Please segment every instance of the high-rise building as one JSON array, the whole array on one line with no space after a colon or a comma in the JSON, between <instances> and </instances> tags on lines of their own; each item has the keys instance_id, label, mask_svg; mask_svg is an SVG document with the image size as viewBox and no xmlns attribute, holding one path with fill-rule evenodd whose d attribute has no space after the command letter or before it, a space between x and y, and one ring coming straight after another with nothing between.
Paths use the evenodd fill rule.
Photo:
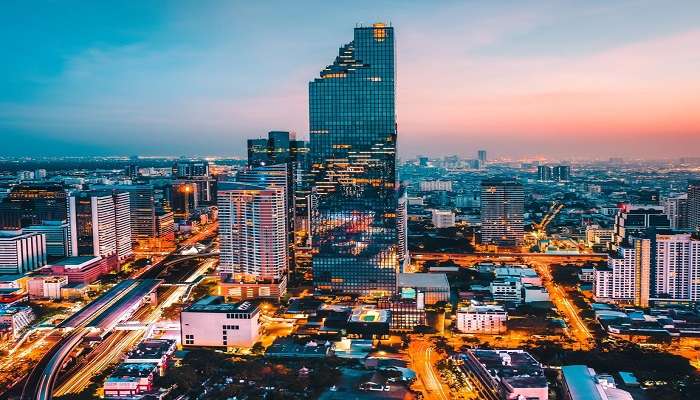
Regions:
<instances>
[{"instance_id":1,"label":"high-rise building","mask_svg":"<svg viewBox=\"0 0 700 400\"><path fill-rule=\"evenodd\" d=\"M541 165L537 167L538 169L538 181L544 182L548 182L553 180L553 174L552 167L545 165Z\"/></svg>"},{"instance_id":2,"label":"high-rise building","mask_svg":"<svg viewBox=\"0 0 700 400\"><path fill-rule=\"evenodd\" d=\"M682 230L688 228L688 193L682 193L680 194L674 194L663 200L664 213L668 216L670 224L670 228L674 230Z\"/></svg>"},{"instance_id":3,"label":"high-rise building","mask_svg":"<svg viewBox=\"0 0 700 400\"><path fill-rule=\"evenodd\" d=\"M204 160L179 160L174 163L172 169L172 175L177 178L184 178L209 177L209 165L208 161Z\"/></svg>"},{"instance_id":4,"label":"high-rise building","mask_svg":"<svg viewBox=\"0 0 700 400\"><path fill-rule=\"evenodd\" d=\"M487 161L487 151L485 150L478 150L478 159L481 165L485 164Z\"/></svg>"},{"instance_id":5,"label":"high-rise building","mask_svg":"<svg viewBox=\"0 0 700 400\"><path fill-rule=\"evenodd\" d=\"M395 72L394 27L379 23L371 26L355 27L353 41L342 46L334 62L323 70L309 85L311 156L315 173L314 186L318 204L312 215L313 271L314 286L319 290L374 295L386 295L395 291L399 263L398 256L396 159Z\"/></svg>"},{"instance_id":6,"label":"high-rise building","mask_svg":"<svg viewBox=\"0 0 700 400\"><path fill-rule=\"evenodd\" d=\"M613 247L620 245L627 239L631 237L639 237L646 233L649 228L664 229L670 228L670 222L662 206L631 205L627 204L620 208L615 217Z\"/></svg>"},{"instance_id":7,"label":"high-rise building","mask_svg":"<svg viewBox=\"0 0 700 400\"><path fill-rule=\"evenodd\" d=\"M134 239L152 238L156 236L155 206L154 191L153 185L147 184L138 184L136 185L97 185L91 186L92 189L99 190L113 190L116 192L124 192L129 194L131 232Z\"/></svg>"},{"instance_id":8,"label":"high-rise building","mask_svg":"<svg viewBox=\"0 0 700 400\"><path fill-rule=\"evenodd\" d=\"M2 229L17 229L32 225L41 224L42 221L49 220L66 220L67 216L66 212L67 208L66 200L67 196L66 192L62 184L44 183L22 183L12 188L9 194L0 204L0 214L4 215L0 220L3 224Z\"/></svg>"},{"instance_id":9,"label":"high-rise building","mask_svg":"<svg viewBox=\"0 0 700 400\"><path fill-rule=\"evenodd\" d=\"M31 233L41 233L45 235L46 249L46 256L60 258L74 256L74 243L71 236L70 224L66 221L43 221L43 223L38 225L34 225L24 228L24 232Z\"/></svg>"},{"instance_id":10,"label":"high-rise building","mask_svg":"<svg viewBox=\"0 0 700 400\"><path fill-rule=\"evenodd\" d=\"M46 265L46 248L45 235L40 233L28 233L21 230L13 231L0 231L0 274L23 274Z\"/></svg>"},{"instance_id":11,"label":"high-rise building","mask_svg":"<svg viewBox=\"0 0 700 400\"><path fill-rule=\"evenodd\" d=\"M523 219L524 209L524 189L520 183L512 179L501 179L499 180L486 180L481 182L481 242L486 244L491 243L503 246L517 246L522 242L524 233Z\"/></svg>"},{"instance_id":12,"label":"high-rise building","mask_svg":"<svg viewBox=\"0 0 700 400\"><path fill-rule=\"evenodd\" d=\"M71 232L71 237L75 237L77 242L77 255L92 255L106 257L116 254L120 262L133 255L132 247L131 220L129 214L129 194L124 192L100 191L84 191L71 194L68 204L69 220Z\"/></svg>"},{"instance_id":13,"label":"high-rise building","mask_svg":"<svg viewBox=\"0 0 700 400\"><path fill-rule=\"evenodd\" d=\"M689 234L675 234L671 232L657 233L654 239L655 260L653 274L653 298L668 299L696 302L700 301L700 239Z\"/></svg>"},{"instance_id":14,"label":"high-rise building","mask_svg":"<svg viewBox=\"0 0 700 400\"><path fill-rule=\"evenodd\" d=\"M567 165L561 165L552 167L552 177L554 181L561 182L566 182L570 181L571 167Z\"/></svg>"},{"instance_id":15,"label":"high-rise building","mask_svg":"<svg viewBox=\"0 0 700 400\"><path fill-rule=\"evenodd\" d=\"M594 270L594 295L598 301L610 301L644 307L648 307L651 301L667 301L696 302L700 301L700 239L689 234L680 234L665 230L657 231L651 227L646 233L626 239L608 259L608 267Z\"/></svg>"},{"instance_id":16,"label":"high-rise building","mask_svg":"<svg viewBox=\"0 0 700 400\"><path fill-rule=\"evenodd\" d=\"M408 198L406 189L401 187L401 192L398 198L397 217L398 243L398 256L401 267L401 273L410 263L410 256L408 248Z\"/></svg>"},{"instance_id":17,"label":"high-rise building","mask_svg":"<svg viewBox=\"0 0 700 400\"><path fill-rule=\"evenodd\" d=\"M195 183L187 181L174 181L169 191L169 203L174 215L176 219L183 220L188 220L192 214L199 206L198 186Z\"/></svg>"},{"instance_id":18,"label":"high-rise building","mask_svg":"<svg viewBox=\"0 0 700 400\"><path fill-rule=\"evenodd\" d=\"M288 244L287 239L284 189L280 187L256 185L245 183L221 182L218 189L220 260L219 268L223 278L221 286L222 291L226 296L240 298L269 297L280 297L286 293L288 262Z\"/></svg>"},{"instance_id":19,"label":"high-rise building","mask_svg":"<svg viewBox=\"0 0 700 400\"><path fill-rule=\"evenodd\" d=\"M700 230L700 180L690 180L688 187L688 224L690 229L695 230Z\"/></svg>"}]
</instances>

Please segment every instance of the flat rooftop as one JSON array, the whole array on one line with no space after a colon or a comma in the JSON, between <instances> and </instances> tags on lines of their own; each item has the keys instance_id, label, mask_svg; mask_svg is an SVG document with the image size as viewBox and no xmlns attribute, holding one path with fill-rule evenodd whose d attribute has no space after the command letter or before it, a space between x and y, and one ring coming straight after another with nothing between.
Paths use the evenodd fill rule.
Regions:
<instances>
[{"instance_id":1,"label":"flat rooftop","mask_svg":"<svg viewBox=\"0 0 700 400\"><path fill-rule=\"evenodd\" d=\"M243 301L232 303L226 303L224 296L207 296L196 302L184 310L186 312L199 312L222 313L238 313L253 314L258 311L259 307L258 303L254 301Z\"/></svg>"},{"instance_id":2,"label":"flat rooftop","mask_svg":"<svg viewBox=\"0 0 700 400\"><path fill-rule=\"evenodd\" d=\"M384 323L388 321L390 316L390 311L384 309L380 309L364 307L360 307L353 309L349 319L350 322L371 323Z\"/></svg>"},{"instance_id":3,"label":"flat rooftop","mask_svg":"<svg viewBox=\"0 0 700 400\"><path fill-rule=\"evenodd\" d=\"M529 353L521 350L484 350L478 349L470 351L479 362L492 376L496 376L514 388L538 388L547 387L548 383L544 375L544 372L539 362L532 357Z\"/></svg>"},{"instance_id":4,"label":"flat rooftop","mask_svg":"<svg viewBox=\"0 0 700 400\"><path fill-rule=\"evenodd\" d=\"M70 257L67 257L51 263L50 266L75 266L83 264L92 261L98 261L102 258L99 256L74 256Z\"/></svg>"},{"instance_id":5,"label":"flat rooftop","mask_svg":"<svg viewBox=\"0 0 700 400\"><path fill-rule=\"evenodd\" d=\"M435 288L447 290L449 291L449 284L446 273L399 273L397 279L398 287L429 288Z\"/></svg>"}]
</instances>

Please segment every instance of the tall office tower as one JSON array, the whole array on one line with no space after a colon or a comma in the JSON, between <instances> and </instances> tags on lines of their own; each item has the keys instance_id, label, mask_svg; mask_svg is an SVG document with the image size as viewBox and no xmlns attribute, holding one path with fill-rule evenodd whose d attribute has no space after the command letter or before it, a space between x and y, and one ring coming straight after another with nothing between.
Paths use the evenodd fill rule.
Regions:
<instances>
[{"instance_id":1,"label":"tall office tower","mask_svg":"<svg viewBox=\"0 0 700 400\"><path fill-rule=\"evenodd\" d=\"M402 273L410 263L410 256L408 248L408 196L405 187L401 187L399 196L398 196L397 219L398 245L398 257Z\"/></svg>"},{"instance_id":2,"label":"tall office tower","mask_svg":"<svg viewBox=\"0 0 700 400\"><path fill-rule=\"evenodd\" d=\"M538 181L544 182L548 182L553 180L553 174L552 167L544 165L537 166L538 170Z\"/></svg>"},{"instance_id":3,"label":"tall office tower","mask_svg":"<svg viewBox=\"0 0 700 400\"><path fill-rule=\"evenodd\" d=\"M309 172L309 148L307 142L295 139L295 134L284 131L268 131L268 138L248 139L248 167L254 167L284 164L288 166L287 172L289 176L288 185L291 202L289 204L293 219L292 233L297 230L308 232L310 223L304 216L309 215L309 200L312 178Z\"/></svg>"},{"instance_id":4,"label":"tall office tower","mask_svg":"<svg viewBox=\"0 0 700 400\"><path fill-rule=\"evenodd\" d=\"M281 297L286 293L288 258L288 247L285 216L285 197L283 187L263 186L237 182L220 182L218 196L220 255L219 267L222 277L221 290L226 296L240 298L271 297Z\"/></svg>"},{"instance_id":5,"label":"tall office tower","mask_svg":"<svg viewBox=\"0 0 700 400\"><path fill-rule=\"evenodd\" d=\"M342 46L334 62L323 70L309 85L310 134L312 166L315 173L314 184L318 205L312 215L313 275L316 290L373 295L386 295L395 292L398 261L396 158L395 71L394 28L378 23L371 26L355 27L353 41Z\"/></svg>"},{"instance_id":6,"label":"tall office tower","mask_svg":"<svg viewBox=\"0 0 700 400\"><path fill-rule=\"evenodd\" d=\"M0 274L23 274L46 265L46 248L45 235L40 233L28 233L18 229L13 231L0 231Z\"/></svg>"},{"instance_id":7,"label":"tall office tower","mask_svg":"<svg viewBox=\"0 0 700 400\"><path fill-rule=\"evenodd\" d=\"M209 177L209 165L208 161L204 160L179 160L174 163L172 169L172 173L173 177L180 178L184 178Z\"/></svg>"},{"instance_id":8,"label":"tall office tower","mask_svg":"<svg viewBox=\"0 0 700 400\"><path fill-rule=\"evenodd\" d=\"M651 287L652 261L652 244L650 239L644 238L632 238L617 248L616 252L608 256L608 268L597 268L594 273L594 295L597 301L611 301L643 307L648 307Z\"/></svg>"},{"instance_id":9,"label":"tall office tower","mask_svg":"<svg viewBox=\"0 0 700 400\"><path fill-rule=\"evenodd\" d=\"M653 275L654 298L696 302L700 301L700 239L689 234L675 234L671 232L660 232L653 237L655 246L655 259Z\"/></svg>"},{"instance_id":10,"label":"tall office tower","mask_svg":"<svg viewBox=\"0 0 700 400\"><path fill-rule=\"evenodd\" d=\"M132 180L136 180L138 178L139 174L139 167L135 164L128 164L125 168L124 172L126 176L132 179Z\"/></svg>"},{"instance_id":11,"label":"tall office tower","mask_svg":"<svg viewBox=\"0 0 700 400\"><path fill-rule=\"evenodd\" d=\"M486 163L487 161L487 154L486 150L478 150L478 159L479 161L482 165Z\"/></svg>"},{"instance_id":12,"label":"tall office tower","mask_svg":"<svg viewBox=\"0 0 700 400\"><path fill-rule=\"evenodd\" d=\"M34 225L24 228L24 232L31 233L42 233L45 235L46 249L46 254L50 257L60 258L69 257L74 255L73 250L74 250L73 243L71 236L70 224L66 221L43 221L42 224Z\"/></svg>"},{"instance_id":13,"label":"tall office tower","mask_svg":"<svg viewBox=\"0 0 700 400\"><path fill-rule=\"evenodd\" d=\"M481 182L481 242L487 244L491 243L503 246L517 246L522 242L524 233L523 221L524 207L524 189L520 183L512 179L501 179L499 180L486 180Z\"/></svg>"},{"instance_id":14,"label":"tall office tower","mask_svg":"<svg viewBox=\"0 0 700 400\"><path fill-rule=\"evenodd\" d=\"M688 197L687 193L683 193L679 194L674 194L663 200L664 213L668 216L670 223L670 228L674 230L682 230L688 228Z\"/></svg>"},{"instance_id":15,"label":"tall office tower","mask_svg":"<svg viewBox=\"0 0 700 400\"><path fill-rule=\"evenodd\" d=\"M38 224L46 220L67 220L67 213L66 192L62 184L36 183L23 183L13 187L8 195L0 204L0 214L5 215L0 220L3 224L2 229L15 229Z\"/></svg>"},{"instance_id":16,"label":"tall office tower","mask_svg":"<svg viewBox=\"0 0 700 400\"><path fill-rule=\"evenodd\" d=\"M666 229L670 229L670 222L662 206L630 205L624 205L617 213L615 217L614 230L614 239L611 247L615 247L622 244L625 240L631 237L638 237L644 235L649 228Z\"/></svg>"},{"instance_id":17,"label":"tall office tower","mask_svg":"<svg viewBox=\"0 0 700 400\"><path fill-rule=\"evenodd\" d=\"M115 193L122 192L129 194L131 233L133 239L139 239L156 237L155 207L154 190L153 185L147 184L139 184L135 185L93 185L90 189L101 190L113 190Z\"/></svg>"},{"instance_id":18,"label":"tall office tower","mask_svg":"<svg viewBox=\"0 0 700 400\"><path fill-rule=\"evenodd\" d=\"M188 220L192 214L199 206L198 186L195 183L186 181L174 181L168 192L169 204L173 212L176 219L183 220Z\"/></svg>"},{"instance_id":19,"label":"tall office tower","mask_svg":"<svg viewBox=\"0 0 700 400\"><path fill-rule=\"evenodd\" d=\"M700 230L700 180L690 180L688 187L688 225L690 229L695 230Z\"/></svg>"},{"instance_id":20,"label":"tall office tower","mask_svg":"<svg viewBox=\"0 0 700 400\"><path fill-rule=\"evenodd\" d=\"M119 261L123 261L133 255L132 249L131 224L129 213L129 193L116 193L109 191L84 191L72 194L69 200L68 207L71 236L77 241L77 255L92 255L106 257L116 255Z\"/></svg>"},{"instance_id":21,"label":"tall office tower","mask_svg":"<svg viewBox=\"0 0 700 400\"><path fill-rule=\"evenodd\" d=\"M571 170L570 166L564 165L560 165L552 167L552 176L553 180L560 182L566 182L570 181Z\"/></svg>"}]
</instances>

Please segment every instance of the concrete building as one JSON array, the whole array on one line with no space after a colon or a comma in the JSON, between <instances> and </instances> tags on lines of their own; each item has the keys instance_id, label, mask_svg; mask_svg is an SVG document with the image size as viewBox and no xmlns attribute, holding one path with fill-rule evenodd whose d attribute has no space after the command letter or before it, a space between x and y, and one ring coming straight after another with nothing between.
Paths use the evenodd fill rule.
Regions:
<instances>
[{"instance_id":1,"label":"concrete building","mask_svg":"<svg viewBox=\"0 0 700 400\"><path fill-rule=\"evenodd\" d=\"M139 239L156 237L155 205L155 197L153 185L147 184L139 184L135 185L95 185L90 188L100 190L112 190L116 193L123 192L128 193L129 197L129 207L131 231L131 235L133 239Z\"/></svg>"},{"instance_id":2,"label":"concrete building","mask_svg":"<svg viewBox=\"0 0 700 400\"><path fill-rule=\"evenodd\" d=\"M691 180L689 182L687 194L688 220L688 228L696 231L700 230L700 180Z\"/></svg>"},{"instance_id":3,"label":"concrete building","mask_svg":"<svg viewBox=\"0 0 700 400\"><path fill-rule=\"evenodd\" d=\"M458 309L457 314L457 328L460 332L465 333L500 334L506 332L507 328L506 324L508 315L502 306L488 305L478 305Z\"/></svg>"},{"instance_id":4,"label":"concrete building","mask_svg":"<svg viewBox=\"0 0 700 400\"><path fill-rule=\"evenodd\" d=\"M621 245L626 239L642 235L651 227L659 229L670 229L670 222L662 206L640 205L633 205L627 204L620 208L615 216L614 229L614 247Z\"/></svg>"},{"instance_id":5,"label":"concrete building","mask_svg":"<svg viewBox=\"0 0 700 400\"><path fill-rule=\"evenodd\" d=\"M543 302L550 301L549 295L547 291L544 287L536 285L528 284L523 284L523 299L524 303Z\"/></svg>"},{"instance_id":6,"label":"concrete building","mask_svg":"<svg viewBox=\"0 0 700 400\"><path fill-rule=\"evenodd\" d=\"M24 228L24 231L28 233L40 233L45 235L46 243L46 252L48 257L54 257L59 258L72 256L77 244L72 241L70 226L66 221L44 221L39 225L32 225Z\"/></svg>"},{"instance_id":7,"label":"concrete building","mask_svg":"<svg viewBox=\"0 0 700 400\"><path fill-rule=\"evenodd\" d=\"M670 228L674 230L679 230L688 229L689 225L688 193L676 193L664 199L662 204L664 209L664 213L668 216L670 224Z\"/></svg>"},{"instance_id":8,"label":"concrete building","mask_svg":"<svg viewBox=\"0 0 700 400\"><path fill-rule=\"evenodd\" d=\"M5 335L14 338L18 338L22 332L35 318L32 308L27 306L12 306L8 307L0 304L0 336Z\"/></svg>"},{"instance_id":9,"label":"concrete building","mask_svg":"<svg viewBox=\"0 0 700 400\"><path fill-rule=\"evenodd\" d=\"M173 239L175 230L174 221L174 214L170 211L158 210L155 215L156 229L156 236L160 238Z\"/></svg>"},{"instance_id":10,"label":"concrete building","mask_svg":"<svg viewBox=\"0 0 700 400\"><path fill-rule=\"evenodd\" d=\"M250 301L244 301L236 303L225 303L223 296L209 296L200 300L183 310L180 317L181 329L181 342L183 346L230 347L250 347L258 340L260 325L259 319L260 311L258 304Z\"/></svg>"},{"instance_id":11,"label":"concrete building","mask_svg":"<svg viewBox=\"0 0 700 400\"><path fill-rule=\"evenodd\" d=\"M608 257L608 267L596 269L593 285L594 296L597 301L603 301L616 302L643 307L647 307L649 303L652 267L651 240L641 238L633 238L631 242L618 246L617 251Z\"/></svg>"},{"instance_id":12,"label":"concrete building","mask_svg":"<svg viewBox=\"0 0 700 400\"><path fill-rule=\"evenodd\" d=\"M26 233L21 230L16 230L12 231L0 231L0 274L23 274L36 269L45 265L47 261L46 252L46 235L38 233Z\"/></svg>"},{"instance_id":13,"label":"concrete building","mask_svg":"<svg viewBox=\"0 0 700 400\"><path fill-rule=\"evenodd\" d=\"M459 358L463 361L461 368L473 385L481 400L514 400L518 399L539 400L548 400L548 383L541 365L528 353L522 350L490 350L474 349L461 354Z\"/></svg>"},{"instance_id":14,"label":"concrete building","mask_svg":"<svg viewBox=\"0 0 700 400\"><path fill-rule=\"evenodd\" d=\"M522 284L528 284L538 286L542 286L542 280L541 278L534 269L526 267L497 267L494 269L495 277L498 278L515 278L520 280Z\"/></svg>"},{"instance_id":15,"label":"concrete building","mask_svg":"<svg viewBox=\"0 0 700 400\"><path fill-rule=\"evenodd\" d=\"M80 283L89 284L97 280L102 276L118 269L119 265L116 254L107 257L95 256L82 256L68 257L51 263L47 266L50 270L51 274L63 276L67 278L69 283Z\"/></svg>"},{"instance_id":16,"label":"concrete building","mask_svg":"<svg viewBox=\"0 0 700 400\"><path fill-rule=\"evenodd\" d=\"M599 246L604 246L604 248L607 248L608 244L613 241L614 231L611 227L610 229L602 228L597 225L587 225L586 228L586 245L590 247Z\"/></svg>"},{"instance_id":17,"label":"concrete building","mask_svg":"<svg viewBox=\"0 0 700 400\"><path fill-rule=\"evenodd\" d=\"M398 250L398 256L401 267L401 271L410 264L410 256L408 248L408 199L406 190L403 187L401 193L398 197L397 218Z\"/></svg>"},{"instance_id":18,"label":"concrete building","mask_svg":"<svg viewBox=\"0 0 700 400\"><path fill-rule=\"evenodd\" d=\"M453 189L453 181L435 180L427 180L419 182L419 190L423 192L440 191L444 191L451 192Z\"/></svg>"},{"instance_id":19,"label":"concrete building","mask_svg":"<svg viewBox=\"0 0 700 400\"><path fill-rule=\"evenodd\" d=\"M158 366L153 363L121 363L105 381L103 385L104 396L107 398L120 398L133 399L140 398L144 393L149 392L153 389L153 382L158 373Z\"/></svg>"},{"instance_id":20,"label":"concrete building","mask_svg":"<svg viewBox=\"0 0 700 400\"><path fill-rule=\"evenodd\" d=\"M700 239L687 234L676 234L668 232L656 234L654 242L654 255L652 281L652 297L661 299L700 302Z\"/></svg>"},{"instance_id":21,"label":"concrete building","mask_svg":"<svg viewBox=\"0 0 700 400\"><path fill-rule=\"evenodd\" d=\"M569 365L561 367L561 373L564 395L564 400L634 400L629 392L616 388L613 377L606 375L597 375L595 370L584 365Z\"/></svg>"},{"instance_id":22,"label":"concrete building","mask_svg":"<svg viewBox=\"0 0 700 400\"><path fill-rule=\"evenodd\" d=\"M524 233L523 224L524 202L524 193L523 186L515 180L487 180L481 182L481 242L487 244L494 244L502 246L519 246L522 242Z\"/></svg>"},{"instance_id":23,"label":"concrete building","mask_svg":"<svg viewBox=\"0 0 700 400\"><path fill-rule=\"evenodd\" d=\"M33 277L28 280L28 291L30 298L36 298L61 299L61 289L68 284L68 278L64 276L36 276L38 277Z\"/></svg>"},{"instance_id":24,"label":"concrete building","mask_svg":"<svg viewBox=\"0 0 700 400\"><path fill-rule=\"evenodd\" d=\"M497 278L490 282L489 288L492 297L495 301L521 303L523 300L522 284L520 279L515 277L505 277L503 278Z\"/></svg>"},{"instance_id":25,"label":"concrete building","mask_svg":"<svg viewBox=\"0 0 700 400\"><path fill-rule=\"evenodd\" d=\"M130 198L128 193L104 190L100 191L86 191L72 193L68 201L68 214L71 232L71 237L75 237L77 242L77 250L76 255L85 256L90 255L106 257L116 254L120 262L133 256L130 210Z\"/></svg>"},{"instance_id":26,"label":"concrete building","mask_svg":"<svg viewBox=\"0 0 700 400\"><path fill-rule=\"evenodd\" d=\"M440 302L450 302L450 286L446 274L442 273L399 273L397 276L397 290L401 297L408 299L415 299L418 303L419 307L423 308L424 305L431 305Z\"/></svg>"},{"instance_id":27,"label":"concrete building","mask_svg":"<svg viewBox=\"0 0 700 400\"><path fill-rule=\"evenodd\" d=\"M432 210L432 223L434 227L439 229L446 228L455 227L455 214L450 210Z\"/></svg>"},{"instance_id":28,"label":"concrete building","mask_svg":"<svg viewBox=\"0 0 700 400\"><path fill-rule=\"evenodd\" d=\"M288 248L284 191L278 187L270 187L241 183L221 182L219 186L218 199L219 219L220 259L219 270L223 277L221 287L226 296L241 298L260 297L282 297L286 292L288 261Z\"/></svg>"}]
</instances>

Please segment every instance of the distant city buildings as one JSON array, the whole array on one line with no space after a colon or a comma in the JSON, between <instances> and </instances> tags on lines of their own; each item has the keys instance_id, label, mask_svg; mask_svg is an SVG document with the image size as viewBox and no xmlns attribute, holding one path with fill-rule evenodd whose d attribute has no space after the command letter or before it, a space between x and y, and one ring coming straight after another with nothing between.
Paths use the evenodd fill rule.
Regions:
<instances>
[{"instance_id":1,"label":"distant city buildings","mask_svg":"<svg viewBox=\"0 0 700 400\"><path fill-rule=\"evenodd\" d=\"M700 180L690 180L688 187L687 199L688 205L688 227L692 230L700 231Z\"/></svg>"},{"instance_id":2,"label":"distant city buildings","mask_svg":"<svg viewBox=\"0 0 700 400\"><path fill-rule=\"evenodd\" d=\"M454 227L455 225L455 214L450 210L432 210L432 222L434 227L440 229Z\"/></svg>"},{"instance_id":3,"label":"distant city buildings","mask_svg":"<svg viewBox=\"0 0 700 400\"><path fill-rule=\"evenodd\" d=\"M517 246L522 243L524 232L523 220L524 208L524 193L523 186L515 180L507 179L503 180L484 180L481 184L481 243L491 243L503 246Z\"/></svg>"},{"instance_id":4,"label":"distant city buildings","mask_svg":"<svg viewBox=\"0 0 700 400\"><path fill-rule=\"evenodd\" d=\"M566 165L551 166L545 165L541 165L537 167L537 177L538 181L543 182L548 182L552 181L559 182L567 182L571 180L571 167Z\"/></svg>"},{"instance_id":5,"label":"distant city buildings","mask_svg":"<svg viewBox=\"0 0 700 400\"><path fill-rule=\"evenodd\" d=\"M419 185L420 191L424 192L441 191L446 191L450 192L453 190L452 187L453 182L444 180L428 180L424 181L421 181Z\"/></svg>"},{"instance_id":6,"label":"distant city buildings","mask_svg":"<svg viewBox=\"0 0 700 400\"><path fill-rule=\"evenodd\" d=\"M664 214L666 214L669 219L671 229L678 230L688 229L689 225L688 193L681 193L679 194L674 194L664 199L663 202Z\"/></svg>"}]
</instances>

